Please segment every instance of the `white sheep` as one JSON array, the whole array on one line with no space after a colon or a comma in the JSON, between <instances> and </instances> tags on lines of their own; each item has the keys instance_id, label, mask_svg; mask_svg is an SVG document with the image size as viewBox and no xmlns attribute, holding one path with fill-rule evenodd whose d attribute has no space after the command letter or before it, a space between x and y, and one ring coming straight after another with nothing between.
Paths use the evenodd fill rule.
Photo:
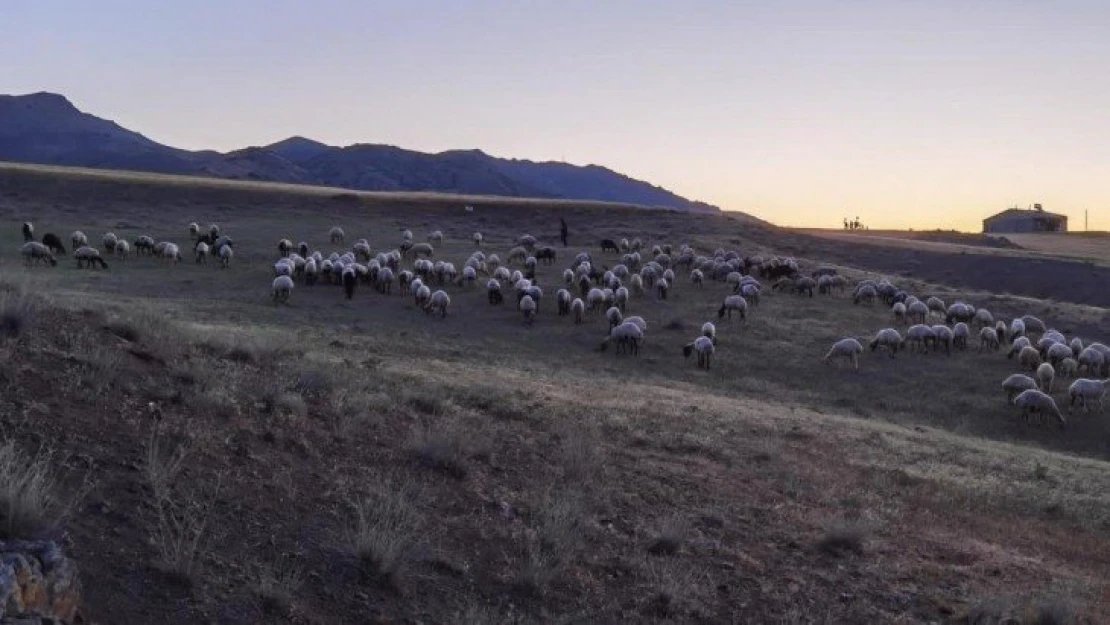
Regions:
<instances>
[{"instance_id":1,"label":"white sheep","mask_svg":"<svg viewBox=\"0 0 1110 625\"><path fill-rule=\"evenodd\" d=\"M441 318L446 318L450 303L450 299L447 293L442 290L436 290L431 296L425 308L425 313L434 313L438 312Z\"/></svg>"},{"instance_id":2,"label":"white sheep","mask_svg":"<svg viewBox=\"0 0 1110 625\"><path fill-rule=\"evenodd\" d=\"M1043 321L1036 317L1031 315L1023 315L1021 318L1026 333L1036 332L1039 333L1045 333L1046 327Z\"/></svg>"},{"instance_id":3,"label":"white sheep","mask_svg":"<svg viewBox=\"0 0 1110 625\"><path fill-rule=\"evenodd\" d=\"M1007 377L1002 383L1002 387L1007 395L1007 401L1011 402L1016 395L1026 390L1037 388L1037 383L1033 378L1024 374L1016 373Z\"/></svg>"},{"instance_id":4,"label":"white sheep","mask_svg":"<svg viewBox=\"0 0 1110 625\"><path fill-rule=\"evenodd\" d=\"M1045 357L1048 362L1054 365L1064 360L1072 357L1072 351L1070 347L1063 343L1052 343L1045 352Z\"/></svg>"},{"instance_id":5,"label":"white sheep","mask_svg":"<svg viewBox=\"0 0 1110 625\"><path fill-rule=\"evenodd\" d=\"M83 246L74 251L73 255L76 260L78 269L84 266L91 269L95 266L99 266L105 269L107 268L105 261L101 258L99 250L90 246Z\"/></svg>"},{"instance_id":6,"label":"white sheep","mask_svg":"<svg viewBox=\"0 0 1110 625\"><path fill-rule=\"evenodd\" d=\"M746 301L742 295L731 295L726 297L718 311L718 318L724 318L727 311L728 319L731 319L733 311L737 311L741 320L745 320L748 307Z\"/></svg>"},{"instance_id":7,"label":"white sheep","mask_svg":"<svg viewBox=\"0 0 1110 625\"><path fill-rule=\"evenodd\" d=\"M275 303L282 303L287 302L294 287L294 283L291 277L287 275L280 275L272 281L272 298Z\"/></svg>"},{"instance_id":8,"label":"white sheep","mask_svg":"<svg viewBox=\"0 0 1110 625\"><path fill-rule=\"evenodd\" d=\"M587 293L586 300L588 307L590 313L597 313L601 312L605 302L605 294L600 288L591 288Z\"/></svg>"},{"instance_id":9,"label":"white sheep","mask_svg":"<svg viewBox=\"0 0 1110 625\"><path fill-rule=\"evenodd\" d=\"M574 315L576 324L580 324L583 319L583 314L585 310L585 305L582 299L576 298L571 302L570 309Z\"/></svg>"},{"instance_id":10,"label":"white sheep","mask_svg":"<svg viewBox=\"0 0 1110 625\"><path fill-rule=\"evenodd\" d=\"M967 323L959 322L952 327L953 339L953 347L960 350L965 350L968 346L968 342L970 334L970 329Z\"/></svg>"},{"instance_id":11,"label":"white sheep","mask_svg":"<svg viewBox=\"0 0 1110 625\"><path fill-rule=\"evenodd\" d=\"M537 306L536 303L531 296L526 294L527 295L522 296L519 302L518 307L524 318L525 323L530 324L534 321Z\"/></svg>"},{"instance_id":12,"label":"white sheep","mask_svg":"<svg viewBox=\"0 0 1110 625\"><path fill-rule=\"evenodd\" d=\"M338 226L333 226L329 232L329 239L332 244L341 244L344 240L345 234L342 228Z\"/></svg>"},{"instance_id":13,"label":"white sheep","mask_svg":"<svg viewBox=\"0 0 1110 625\"><path fill-rule=\"evenodd\" d=\"M195 253L195 261L197 264L206 263L209 252L209 245L202 241L197 243L194 251Z\"/></svg>"},{"instance_id":14,"label":"white sheep","mask_svg":"<svg viewBox=\"0 0 1110 625\"><path fill-rule=\"evenodd\" d=\"M683 351L684 357L688 358L693 352L697 352L697 367L709 370L711 358L715 350L714 343L708 336L699 336L692 342L683 347Z\"/></svg>"},{"instance_id":15,"label":"white sheep","mask_svg":"<svg viewBox=\"0 0 1110 625\"><path fill-rule=\"evenodd\" d=\"M1078 367L1078 361L1070 357L1064 359L1057 364L1057 373L1059 377L1066 378L1072 378L1077 375Z\"/></svg>"},{"instance_id":16,"label":"white sheep","mask_svg":"<svg viewBox=\"0 0 1110 625\"><path fill-rule=\"evenodd\" d=\"M715 325L711 322L707 320L702 326L701 330L704 337L709 338L716 346L717 341Z\"/></svg>"},{"instance_id":17,"label":"white sheep","mask_svg":"<svg viewBox=\"0 0 1110 625\"><path fill-rule=\"evenodd\" d=\"M234 254L233 249L230 245L226 245L219 248L220 268L228 268L232 259Z\"/></svg>"},{"instance_id":18,"label":"white sheep","mask_svg":"<svg viewBox=\"0 0 1110 625\"><path fill-rule=\"evenodd\" d=\"M891 307L894 320L896 322L905 324L907 321L906 314L907 316L907 306L902 302L895 302Z\"/></svg>"},{"instance_id":19,"label":"white sheep","mask_svg":"<svg viewBox=\"0 0 1110 625\"><path fill-rule=\"evenodd\" d=\"M918 348L926 354L931 343L935 346L936 332L932 327L921 324L916 324L907 329L906 334L906 340L909 344L911 352Z\"/></svg>"},{"instance_id":20,"label":"white sheep","mask_svg":"<svg viewBox=\"0 0 1110 625\"><path fill-rule=\"evenodd\" d=\"M858 340L849 337L837 340L823 358L823 362L828 363L833 357L846 359L851 361L855 369L859 370L858 361L859 354L863 353L863 348Z\"/></svg>"},{"instance_id":21,"label":"white sheep","mask_svg":"<svg viewBox=\"0 0 1110 625\"><path fill-rule=\"evenodd\" d=\"M982 352L986 348L992 349L996 351L999 347L1000 342L996 329L991 327L985 327L980 330L980 341L979 352Z\"/></svg>"},{"instance_id":22,"label":"white sheep","mask_svg":"<svg viewBox=\"0 0 1110 625\"><path fill-rule=\"evenodd\" d=\"M443 232L437 229L428 235L428 241L431 243L442 244L444 237Z\"/></svg>"},{"instance_id":23,"label":"white sheep","mask_svg":"<svg viewBox=\"0 0 1110 625\"><path fill-rule=\"evenodd\" d=\"M161 259L178 263L181 259L180 249L176 244L167 242L160 242L156 247L156 251L160 250L157 246L161 246L159 255Z\"/></svg>"},{"instance_id":24,"label":"white sheep","mask_svg":"<svg viewBox=\"0 0 1110 625\"><path fill-rule=\"evenodd\" d=\"M974 322L979 324L984 327L993 326L994 322L993 316L988 309L980 309L976 311L973 320Z\"/></svg>"},{"instance_id":25,"label":"white sheep","mask_svg":"<svg viewBox=\"0 0 1110 625\"><path fill-rule=\"evenodd\" d=\"M1088 375L1093 376L1099 376L1102 368L1105 362L1105 357L1102 352L1088 345L1080 354L1078 358L1078 369L1086 369Z\"/></svg>"},{"instance_id":26,"label":"white sheep","mask_svg":"<svg viewBox=\"0 0 1110 625\"><path fill-rule=\"evenodd\" d=\"M428 312L427 306L430 300L432 294L429 287L419 282L419 280L415 280L412 284L416 287L413 292L414 296L415 305L420 308L424 309Z\"/></svg>"},{"instance_id":27,"label":"white sheep","mask_svg":"<svg viewBox=\"0 0 1110 625\"><path fill-rule=\"evenodd\" d=\"M1089 412L1089 402L1092 401L1096 402L1099 412L1103 411L1103 398L1110 383L1110 379L1106 380L1102 380L1081 378L1074 381L1069 387L1069 413L1071 413L1077 400L1081 402L1085 412Z\"/></svg>"},{"instance_id":28,"label":"white sheep","mask_svg":"<svg viewBox=\"0 0 1110 625\"><path fill-rule=\"evenodd\" d=\"M115 245L114 251L115 255L120 257L121 260L126 260L130 252L130 244L122 238L119 238Z\"/></svg>"},{"instance_id":29,"label":"white sheep","mask_svg":"<svg viewBox=\"0 0 1110 625\"><path fill-rule=\"evenodd\" d=\"M1008 327L1004 320L998 320L995 324L995 329L997 337L1000 343L1004 342L1008 340L1007 335Z\"/></svg>"},{"instance_id":30,"label":"white sheep","mask_svg":"<svg viewBox=\"0 0 1110 625\"><path fill-rule=\"evenodd\" d=\"M614 303L623 313L627 308L630 295L629 291L626 287L620 286L614 292Z\"/></svg>"},{"instance_id":31,"label":"white sheep","mask_svg":"<svg viewBox=\"0 0 1110 625\"><path fill-rule=\"evenodd\" d=\"M1022 414L1028 424L1030 416L1035 412L1041 416L1050 415L1055 417L1060 423L1061 427L1066 426L1066 421L1057 406L1055 401L1052 397L1037 389L1031 389L1020 392L1014 399L1013 403L1022 409Z\"/></svg>"},{"instance_id":32,"label":"white sheep","mask_svg":"<svg viewBox=\"0 0 1110 625\"><path fill-rule=\"evenodd\" d=\"M618 326L624 321L623 316L619 308L614 306L608 309L605 314L611 328Z\"/></svg>"},{"instance_id":33,"label":"white sheep","mask_svg":"<svg viewBox=\"0 0 1110 625\"><path fill-rule=\"evenodd\" d=\"M1008 359L1012 359L1014 355L1019 354L1021 350L1026 347L1030 347L1031 343L1027 337L1023 336L1019 336L1014 338L1007 356Z\"/></svg>"},{"instance_id":34,"label":"white sheep","mask_svg":"<svg viewBox=\"0 0 1110 625\"><path fill-rule=\"evenodd\" d=\"M923 324L930 310L924 302L916 301L906 306L906 314L908 321Z\"/></svg>"},{"instance_id":35,"label":"white sheep","mask_svg":"<svg viewBox=\"0 0 1110 625\"><path fill-rule=\"evenodd\" d=\"M699 269L695 269L691 271L690 276L691 282L699 287L703 285L704 279L704 273Z\"/></svg>"},{"instance_id":36,"label":"white sheep","mask_svg":"<svg viewBox=\"0 0 1110 625\"><path fill-rule=\"evenodd\" d=\"M72 248L76 249L82 246L88 246L88 239L86 235L81 231L74 231L71 235Z\"/></svg>"},{"instance_id":37,"label":"white sheep","mask_svg":"<svg viewBox=\"0 0 1110 625\"><path fill-rule=\"evenodd\" d=\"M954 331L945 325L933 325L932 329L934 333L934 348L939 350L938 345L944 345L946 354L950 355L951 349L954 342Z\"/></svg>"},{"instance_id":38,"label":"white sheep","mask_svg":"<svg viewBox=\"0 0 1110 625\"><path fill-rule=\"evenodd\" d=\"M102 236L102 243L105 250L109 253L114 253L116 244L118 240L118 236L111 232L109 232Z\"/></svg>"},{"instance_id":39,"label":"white sheep","mask_svg":"<svg viewBox=\"0 0 1110 625\"><path fill-rule=\"evenodd\" d=\"M1084 347L1082 340L1077 336L1070 341L1069 346L1072 352L1073 357L1078 358L1079 354L1083 351Z\"/></svg>"},{"instance_id":40,"label":"white sheep","mask_svg":"<svg viewBox=\"0 0 1110 625\"><path fill-rule=\"evenodd\" d=\"M1031 370L1035 371L1040 365L1042 361L1039 351L1035 348L1031 346L1026 346L1021 349L1018 356L1019 363L1022 368L1028 367Z\"/></svg>"},{"instance_id":41,"label":"white sheep","mask_svg":"<svg viewBox=\"0 0 1110 625\"><path fill-rule=\"evenodd\" d=\"M889 351L890 358L894 358L896 353L904 344L904 339L894 328L886 328L879 331L870 342L869 347L874 352L881 346Z\"/></svg>"},{"instance_id":42,"label":"white sheep","mask_svg":"<svg viewBox=\"0 0 1110 625\"><path fill-rule=\"evenodd\" d=\"M52 266L57 266L57 261L53 253L44 244L34 241L28 241L21 246L20 252L24 259L24 263L29 266L40 262L44 263L48 263Z\"/></svg>"},{"instance_id":43,"label":"white sheep","mask_svg":"<svg viewBox=\"0 0 1110 625\"><path fill-rule=\"evenodd\" d=\"M644 336L644 331L637 325L627 321L610 330L609 336L604 339L600 346L600 350L604 351L610 342L616 342L616 354L626 351L631 352L634 356L638 356Z\"/></svg>"},{"instance_id":44,"label":"white sheep","mask_svg":"<svg viewBox=\"0 0 1110 625\"><path fill-rule=\"evenodd\" d=\"M625 318L625 323L630 323L637 326L642 332L646 332L648 328L646 321L642 317L638 316L630 316Z\"/></svg>"},{"instance_id":45,"label":"white sheep","mask_svg":"<svg viewBox=\"0 0 1110 625\"><path fill-rule=\"evenodd\" d=\"M476 247L481 247L484 239L483 235L479 231L472 234L472 239Z\"/></svg>"},{"instance_id":46,"label":"white sheep","mask_svg":"<svg viewBox=\"0 0 1110 625\"><path fill-rule=\"evenodd\" d=\"M1040 364L1036 370L1035 375L1039 388L1046 393L1051 393L1055 375L1055 370L1051 364L1046 362Z\"/></svg>"},{"instance_id":47,"label":"white sheep","mask_svg":"<svg viewBox=\"0 0 1110 625\"><path fill-rule=\"evenodd\" d=\"M1008 334L1010 340L1014 340L1018 337L1023 337L1026 333L1025 323L1020 318L1014 318L1011 322Z\"/></svg>"}]
</instances>

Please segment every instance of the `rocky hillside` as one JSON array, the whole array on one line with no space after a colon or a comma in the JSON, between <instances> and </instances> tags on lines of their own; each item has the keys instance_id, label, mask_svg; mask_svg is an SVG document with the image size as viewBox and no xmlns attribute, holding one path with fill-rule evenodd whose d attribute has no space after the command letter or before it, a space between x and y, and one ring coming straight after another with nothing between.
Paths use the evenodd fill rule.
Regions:
<instances>
[{"instance_id":1,"label":"rocky hillside","mask_svg":"<svg viewBox=\"0 0 1110 625\"><path fill-rule=\"evenodd\" d=\"M192 152L163 145L113 122L80 111L63 96L48 92L19 96L0 96L0 160L19 162L200 175L227 178L335 186L368 191L429 191L521 197L539 197L611 201L699 212L717 212L717 207L684 198L667 190L597 165L580 166L564 163L495 158L479 150L455 150L431 154L386 145L357 144L339 148L297 136L266 146L254 146L226 153L211 151Z\"/></svg>"}]
</instances>

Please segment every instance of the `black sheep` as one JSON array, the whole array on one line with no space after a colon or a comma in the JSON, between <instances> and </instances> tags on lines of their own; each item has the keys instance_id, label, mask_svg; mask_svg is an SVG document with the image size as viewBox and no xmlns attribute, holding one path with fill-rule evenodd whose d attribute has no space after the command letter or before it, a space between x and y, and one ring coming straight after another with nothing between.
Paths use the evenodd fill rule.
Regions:
<instances>
[{"instance_id":1,"label":"black sheep","mask_svg":"<svg viewBox=\"0 0 1110 625\"><path fill-rule=\"evenodd\" d=\"M601 242L602 253L610 251L614 253L619 253L619 249L617 245L613 240L609 239L603 239Z\"/></svg>"},{"instance_id":2,"label":"black sheep","mask_svg":"<svg viewBox=\"0 0 1110 625\"><path fill-rule=\"evenodd\" d=\"M33 241L33 225L29 222L24 222L22 228L22 232L24 239L24 243L28 242Z\"/></svg>"},{"instance_id":3,"label":"black sheep","mask_svg":"<svg viewBox=\"0 0 1110 625\"><path fill-rule=\"evenodd\" d=\"M342 274L342 281L347 300L352 300L357 282L357 273L353 270L345 270Z\"/></svg>"},{"instance_id":4,"label":"black sheep","mask_svg":"<svg viewBox=\"0 0 1110 625\"><path fill-rule=\"evenodd\" d=\"M59 237L52 233L45 233L42 238L42 243L53 253L60 255L64 255L66 251Z\"/></svg>"}]
</instances>

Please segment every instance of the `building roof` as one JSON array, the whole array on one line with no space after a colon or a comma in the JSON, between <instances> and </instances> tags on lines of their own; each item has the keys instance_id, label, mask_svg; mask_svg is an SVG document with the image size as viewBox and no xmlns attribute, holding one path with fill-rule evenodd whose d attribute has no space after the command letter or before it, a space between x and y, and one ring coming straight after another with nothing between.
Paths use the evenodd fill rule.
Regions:
<instances>
[{"instance_id":1,"label":"building roof","mask_svg":"<svg viewBox=\"0 0 1110 625\"><path fill-rule=\"evenodd\" d=\"M1008 217L1042 217L1067 220L1067 215L1059 214L1041 210L1030 209L1010 208L985 218L984 221Z\"/></svg>"}]
</instances>

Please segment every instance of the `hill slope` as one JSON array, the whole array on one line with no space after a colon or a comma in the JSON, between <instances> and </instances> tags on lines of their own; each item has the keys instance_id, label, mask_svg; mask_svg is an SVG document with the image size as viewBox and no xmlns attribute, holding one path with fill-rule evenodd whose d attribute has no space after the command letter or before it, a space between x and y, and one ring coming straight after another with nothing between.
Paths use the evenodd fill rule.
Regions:
<instances>
[{"instance_id":1,"label":"hill slope","mask_svg":"<svg viewBox=\"0 0 1110 625\"><path fill-rule=\"evenodd\" d=\"M110 121L80 111L63 96L48 92L17 96L0 96L0 159L17 162L201 175L226 178L335 186L368 191L433 191L454 193L612 201L698 212L716 212L718 208L684 198L667 190L596 165L580 166L563 163L500 159L478 150L455 150L432 154L385 145L361 144L337 148L298 135L267 146L254 146L224 154L213 151L192 152L161 144Z\"/></svg>"}]
</instances>

